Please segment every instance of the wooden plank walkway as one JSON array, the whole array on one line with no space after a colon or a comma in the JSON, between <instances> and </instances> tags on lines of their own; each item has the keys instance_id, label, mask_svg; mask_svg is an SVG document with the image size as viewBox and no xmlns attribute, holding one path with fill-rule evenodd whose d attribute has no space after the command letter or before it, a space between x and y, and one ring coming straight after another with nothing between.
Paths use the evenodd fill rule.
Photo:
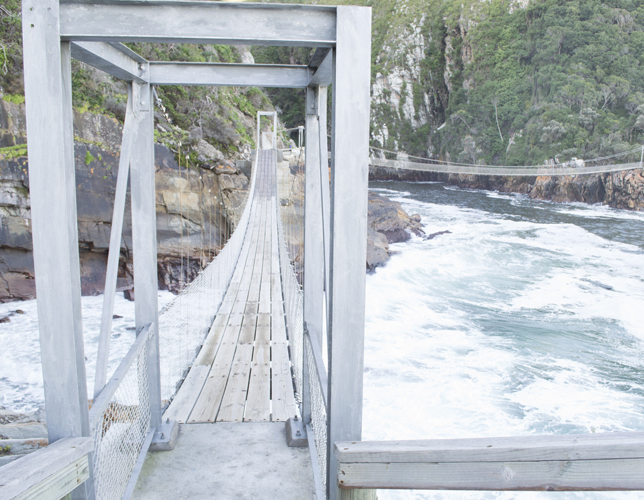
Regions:
<instances>
[{"instance_id":1,"label":"wooden plank walkway","mask_svg":"<svg viewBox=\"0 0 644 500\"><path fill-rule=\"evenodd\" d=\"M164 416L182 423L285 421L298 413L294 397L284 317L277 236L276 167L274 150L260 150L255 192L252 202L250 219L241 253L229 287L207 337L188 375Z\"/></svg>"}]
</instances>

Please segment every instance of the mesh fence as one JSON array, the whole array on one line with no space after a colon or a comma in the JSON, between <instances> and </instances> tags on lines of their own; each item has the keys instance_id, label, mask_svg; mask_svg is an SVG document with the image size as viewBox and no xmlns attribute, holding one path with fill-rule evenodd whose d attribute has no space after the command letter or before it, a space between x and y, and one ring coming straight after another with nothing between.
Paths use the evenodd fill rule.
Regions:
<instances>
[{"instance_id":1,"label":"mesh fence","mask_svg":"<svg viewBox=\"0 0 644 500\"><path fill-rule=\"evenodd\" d=\"M294 371L297 401L301 404L303 380L303 363L307 363L311 410L311 428L313 432L319 467L319 473L322 483L326 488L327 444L327 416L323 392L318 378L316 364L308 335L304 335L303 302L303 293L302 286L304 263L303 255L304 233L304 175L302 158L298 157L288 168L278 166L278 193L280 204L278 221L279 250L285 310L291 350L291 358Z\"/></svg>"},{"instance_id":2,"label":"mesh fence","mask_svg":"<svg viewBox=\"0 0 644 500\"><path fill-rule=\"evenodd\" d=\"M327 441L327 416L325 403L322 390L317 372L316 364L311 345L310 337L307 334L304 339L304 343L306 348L306 360L308 369L311 411L311 427L313 431L322 483L326 489Z\"/></svg>"},{"instance_id":3,"label":"mesh fence","mask_svg":"<svg viewBox=\"0 0 644 500\"><path fill-rule=\"evenodd\" d=\"M130 366L111 399L101 414L94 417L94 451L93 455L94 475L94 483L97 500L117 500L122 498L143 445L149 431L150 415L149 393L146 349L144 347Z\"/></svg>"},{"instance_id":4,"label":"mesh fence","mask_svg":"<svg viewBox=\"0 0 644 500\"><path fill-rule=\"evenodd\" d=\"M210 328L228 287L241 251L250 216L250 204L245 201L252 198L255 188L255 168L253 174L250 188L243 204L241 215L233 214L235 220L239 219L233 234L219 253L207 267L189 284L181 292L174 300L163 309L159 317L159 344L161 363L161 396L165 407L169 404L185 378Z\"/></svg>"},{"instance_id":5,"label":"mesh fence","mask_svg":"<svg viewBox=\"0 0 644 500\"><path fill-rule=\"evenodd\" d=\"M302 384L303 349L303 293L302 288L303 266L303 193L301 187L303 183L303 170L299 162L295 168L278 166L277 173L277 186L279 202L279 217L277 217L280 265L287 330L291 349L291 360L294 373L296 393L296 400L301 404Z\"/></svg>"}]
</instances>

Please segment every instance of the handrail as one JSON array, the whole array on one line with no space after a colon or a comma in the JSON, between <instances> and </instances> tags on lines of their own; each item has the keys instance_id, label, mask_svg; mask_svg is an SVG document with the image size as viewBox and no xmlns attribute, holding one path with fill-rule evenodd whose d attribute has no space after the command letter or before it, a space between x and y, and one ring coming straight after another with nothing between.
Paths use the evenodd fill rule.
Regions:
<instances>
[{"instance_id":1,"label":"handrail","mask_svg":"<svg viewBox=\"0 0 644 500\"><path fill-rule=\"evenodd\" d=\"M644 432L559 435L401 441L336 442L333 450L338 461L338 483L341 489L411 489L552 491L575 490L631 490L644 489Z\"/></svg>"},{"instance_id":2,"label":"handrail","mask_svg":"<svg viewBox=\"0 0 644 500\"><path fill-rule=\"evenodd\" d=\"M147 341L154 333L154 327L151 324L144 326L127 353L104 388L95 400L89 412L90 425L93 429L97 420L100 419L109 405L120 384L125 377L130 367L137 358L147 343Z\"/></svg>"},{"instance_id":3,"label":"handrail","mask_svg":"<svg viewBox=\"0 0 644 500\"><path fill-rule=\"evenodd\" d=\"M370 157L368 162L372 166L376 166L404 170L411 170L471 175L529 176L550 176L573 175L583 175L641 169L643 165L639 162L611 165L602 165L579 167L548 167L544 166L524 167L467 166L442 164L435 164L383 159Z\"/></svg>"},{"instance_id":4,"label":"handrail","mask_svg":"<svg viewBox=\"0 0 644 500\"><path fill-rule=\"evenodd\" d=\"M12 462L0 468L0 500L9 500L17 497L24 498L37 498L45 500L57 500L65 496L89 478L89 462L88 455L93 449L93 439L89 437L78 437L61 439L50 445Z\"/></svg>"}]
</instances>

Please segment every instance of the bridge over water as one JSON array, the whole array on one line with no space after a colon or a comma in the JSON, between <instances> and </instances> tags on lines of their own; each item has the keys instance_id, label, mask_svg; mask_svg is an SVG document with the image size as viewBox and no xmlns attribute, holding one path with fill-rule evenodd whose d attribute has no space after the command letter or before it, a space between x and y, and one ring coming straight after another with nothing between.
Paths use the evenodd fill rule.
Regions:
<instances>
[{"instance_id":1,"label":"bridge over water","mask_svg":"<svg viewBox=\"0 0 644 500\"><path fill-rule=\"evenodd\" d=\"M631 433L377 442L362 442L362 395L367 215L371 10L365 7L154 0L22 0L25 89L34 257L49 446L0 468L0 500L18 498L58 499L70 493L74 499L167 498L214 498L249 497L298 498L313 488L318 499L374 499L376 489L562 490L644 489L644 434ZM257 151L248 198L233 233L213 261L159 314L158 307L154 165L153 85L275 86L306 89L306 164L298 169L278 164L274 135L267 149ZM95 386L88 401L80 299L80 278L74 171L71 57L125 80L129 88L113 213ZM308 66L287 66L147 61L121 42L286 45L316 48ZM131 192L136 326L137 337L113 374L108 378L109 343L127 187ZM330 170L327 143L327 87L334 85ZM284 419L289 443L309 445L303 455L278 444ZM206 488L206 493L189 493L188 485ZM253 435L250 426L274 426ZM258 148L263 125L258 115ZM155 476L171 482L177 493Z\"/></svg>"}]
</instances>

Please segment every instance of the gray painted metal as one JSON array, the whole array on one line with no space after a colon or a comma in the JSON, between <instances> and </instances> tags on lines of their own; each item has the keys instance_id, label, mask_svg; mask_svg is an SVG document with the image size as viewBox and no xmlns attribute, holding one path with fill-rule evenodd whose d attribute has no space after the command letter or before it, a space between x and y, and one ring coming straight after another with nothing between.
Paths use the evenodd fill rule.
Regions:
<instances>
[{"instance_id":1,"label":"gray painted metal","mask_svg":"<svg viewBox=\"0 0 644 500\"><path fill-rule=\"evenodd\" d=\"M71 47L72 49L72 57L87 64L103 71L115 77L128 81L135 81L139 83L146 83L142 76L142 70L141 63L126 54L121 50L117 49L114 45L102 42L74 42Z\"/></svg>"},{"instance_id":2,"label":"gray painted metal","mask_svg":"<svg viewBox=\"0 0 644 500\"><path fill-rule=\"evenodd\" d=\"M323 224L324 256L324 265L325 281L324 285L326 304L330 303L329 302L330 252L330 188L329 167L328 146L327 123L327 106L328 96L327 87L320 87L318 90L318 109L320 164L320 180ZM333 52L329 51L332 63ZM325 322L328 325L328 313ZM328 306L325 310L328 312Z\"/></svg>"},{"instance_id":3,"label":"gray painted metal","mask_svg":"<svg viewBox=\"0 0 644 500\"><path fill-rule=\"evenodd\" d=\"M101 423L101 419L106 409L111 402L113 397L132 364L138 357L143 349L145 349L149 339L156 336L153 325L146 325L139 334L122 360L112 376L98 397L96 397L89 413L91 425L93 429Z\"/></svg>"},{"instance_id":4,"label":"gray painted metal","mask_svg":"<svg viewBox=\"0 0 644 500\"><path fill-rule=\"evenodd\" d=\"M24 494L33 487L43 482L66 467L87 456L93 449L93 439L86 437L79 438L64 438L48 446L8 464L0 468L0 498L4 500L14 498ZM40 496L36 498L44 498Z\"/></svg>"},{"instance_id":5,"label":"gray painted metal","mask_svg":"<svg viewBox=\"0 0 644 500\"><path fill-rule=\"evenodd\" d=\"M249 86L295 88L305 88L309 82L312 72L307 66L291 65L231 64L207 63L188 63L150 62L150 83L157 85L196 85L219 86Z\"/></svg>"},{"instance_id":6,"label":"gray painted metal","mask_svg":"<svg viewBox=\"0 0 644 500\"><path fill-rule=\"evenodd\" d=\"M73 131L71 99L71 60L69 44L59 42L59 6L57 0L25 0L22 5L23 33L23 54L26 62L24 74L25 86L27 130L30 140L28 145L30 161L30 191L32 199L33 246L44 388L48 419L48 434L50 443L66 437L89 436L88 408L80 302L80 273L77 231L75 173L73 159Z\"/></svg>"},{"instance_id":7,"label":"gray painted metal","mask_svg":"<svg viewBox=\"0 0 644 500\"><path fill-rule=\"evenodd\" d=\"M150 445L156 431L152 430L149 431L143 444L139 455L135 464L127 486L122 498L122 500L129 500L133 495L140 474L144 464Z\"/></svg>"},{"instance_id":8,"label":"gray painted metal","mask_svg":"<svg viewBox=\"0 0 644 500\"><path fill-rule=\"evenodd\" d=\"M303 316L308 328L309 335L317 345L321 345L323 337L323 301L324 279L324 251L320 172L318 108L318 87L309 87L306 92L305 139L306 146L305 167L304 226L304 251Z\"/></svg>"},{"instance_id":9,"label":"gray painted metal","mask_svg":"<svg viewBox=\"0 0 644 500\"><path fill-rule=\"evenodd\" d=\"M189 43L280 45L315 47L331 47L336 43L336 7L307 5L176 1L75 1L63 0L60 7L61 15L60 35L62 40L83 41Z\"/></svg>"},{"instance_id":10,"label":"gray painted metal","mask_svg":"<svg viewBox=\"0 0 644 500\"><path fill-rule=\"evenodd\" d=\"M138 335L147 324L154 332L158 332L158 295L155 184L154 149L154 137L153 132L154 118L150 85L132 82L133 106L132 151L130 169L134 281L135 299L135 322ZM150 390L151 428L159 429L162 417L161 408L159 342L157 333L147 343L148 381Z\"/></svg>"},{"instance_id":11,"label":"gray painted metal","mask_svg":"<svg viewBox=\"0 0 644 500\"><path fill-rule=\"evenodd\" d=\"M286 430L286 442L289 447L308 447L308 439L306 427L302 420L298 419L297 415L286 420L285 432Z\"/></svg>"},{"instance_id":12,"label":"gray painted metal","mask_svg":"<svg viewBox=\"0 0 644 500\"><path fill-rule=\"evenodd\" d=\"M309 84L310 86L317 85L322 87L326 87L332 83L333 71L333 51L329 50L319 66L311 77Z\"/></svg>"},{"instance_id":13,"label":"gray painted metal","mask_svg":"<svg viewBox=\"0 0 644 500\"><path fill-rule=\"evenodd\" d=\"M367 213L371 41L371 8L338 5L337 45L335 56L333 119L333 152L331 226L331 264L329 318L329 369L328 458L327 481L328 495L331 500L339 499L340 493L335 479L337 468L333 447L335 441L357 441L361 439L364 353L365 277Z\"/></svg>"},{"instance_id":14,"label":"gray painted metal","mask_svg":"<svg viewBox=\"0 0 644 500\"><path fill-rule=\"evenodd\" d=\"M117 282L123 223L130 166L130 158L132 146L131 137L134 118L132 103L132 89L130 85L129 89L125 120L123 131L113 213L111 224L111 231L108 258L105 281L105 286L97 359L94 389L94 398L98 397L104 386L107 378L107 369L109 358L109 347L112 325L113 309Z\"/></svg>"},{"instance_id":15,"label":"gray painted metal","mask_svg":"<svg viewBox=\"0 0 644 500\"><path fill-rule=\"evenodd\" d=\"M119 42L107 42L112 46L124 54L137 62L142 63L147 63L148 61L137 53L132 50L123 44Z\"/></svg>"},{"instance_id":16,"label":"gray painted metal","mask_svg":"<svg viewBox=\"0 0 644 500\"><path fill-rule=\"evenodd\" d=\"M307 437L312 465L316 496L317 500L326 500L326 492L321 478L317 451L316 452L315 437L313 431L310 425L306 425Z\"/></svg>"},{"instance_id":17,"label":"gray painted metal","mask_svg":"<svg viewBox=\"0 0 644 500\"><path fill-rule=\"evenodd\" d=\"M621 164L578 167L542 167L538 166L522 167L467 166L423 163L395 160L389 160L371 157L368 162L374 166L408 170L412 170L469 175L527 176L552 176L575 175L583 175L641 169L643 164L639 162Z\"/></svg>"},{"instance_id":18,"label":"gray painted metal","mask_svg":"<svg viewBox=\"0 0 644 500\"><path fill-rule=\"evenodd\" d=\"M317 48L314 53L310 58L308 66L313 69L317 69L321 64L324 59L331 49L329 48Z\"/></svg>"}]
</instances>

